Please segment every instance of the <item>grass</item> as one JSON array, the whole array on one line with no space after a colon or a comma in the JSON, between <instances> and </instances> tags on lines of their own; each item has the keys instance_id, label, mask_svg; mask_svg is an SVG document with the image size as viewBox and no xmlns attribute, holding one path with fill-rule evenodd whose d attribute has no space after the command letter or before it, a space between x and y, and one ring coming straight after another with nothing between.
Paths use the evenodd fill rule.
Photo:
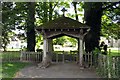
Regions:
<instances>
[{"instance_id":1,"label":"grass","mask_svg":"<svg viewBox=\"0 0 120 80\"><path fill-rule=\"evenodd\" d=\"M111 50L111 52L107 52L112 56L120 56L120 50Z\"/></svg>"},{"instance_id":2,"label":"grass","mask_svg":"<svg viewBox=\"0 0 120 80\"><path fill-rule=\"evenodd\" d=\"M29 63L21 62L2 62L0 65L0 72L3 72L1 73L0 74L0 78L11 78L15 77L15 74L21 69L28 65L29 65ZM20 53L19 55L20 52L13 52L15 51L11 52L12 51L8 52L1 52L0 54L0 58L5 59L9 58L7 57L19 58L20 57Z\"/></svg>"},{"instance_id":3,"label":"grass","mask_svg":"<svg viewBox=\"0 0 120 80\"><path fill-rule=\"evenodd\" d=\"M2 64L2 68L1 66L0 71L2 71L2 75L0 75L0 77L5 78L11 78L15 77L16 72L17 72L21 69L28 65L30 63L17 62L3 62Z\"/></svg>"}]
</instances>

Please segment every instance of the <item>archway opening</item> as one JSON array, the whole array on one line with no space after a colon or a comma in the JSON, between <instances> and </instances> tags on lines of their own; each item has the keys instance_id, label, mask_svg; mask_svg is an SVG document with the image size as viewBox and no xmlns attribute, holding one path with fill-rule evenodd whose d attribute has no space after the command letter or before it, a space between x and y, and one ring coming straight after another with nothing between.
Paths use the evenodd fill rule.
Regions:
<instances>
[{"instance_id":1,"label":"archway opening","mask_svg":"<svg viewBox=\"0 0 120 80\"><path fill-rule=\"evenodd\" d=\"M60 62L73 62L78 61L78 39L74 37L64 34L59 34L59 35L52 37L53 47L52 61L55 62L53 61Z\"/></svg>"}]
</instances>

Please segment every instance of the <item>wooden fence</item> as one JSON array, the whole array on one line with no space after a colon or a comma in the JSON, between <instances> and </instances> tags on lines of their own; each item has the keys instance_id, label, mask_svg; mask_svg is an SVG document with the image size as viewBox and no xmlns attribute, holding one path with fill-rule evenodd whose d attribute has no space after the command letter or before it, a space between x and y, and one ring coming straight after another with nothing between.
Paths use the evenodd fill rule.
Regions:
<instances>
[{"instance_id":1,"label":"wooden fence","mask_svg":"<svg viewBox=\"0 0 120 80\"><path fill-rule=\"evenodd\" d=\"M41 62L42 60L42 52L21 52L20 59L20 61L33 62Z\"/></svg>"},{"instance_id":2,"label":"wooden fence","mask_svg":"<svg viewBox=\"0 0 120 80\"><path fill-rule=\"evenodd\" d=\"M2 62L20 62L18 61L27 62L41 62L42 60L42 53L38 52L16 52L12 51L14 52L10 51L12 52L2 52L2 56L1 54L2 58Z\"/></svg>"},{"instance_id":3,"label":"wooden fence","mask_svg":"<svg viewBox=\"0 0 120 80\"><path fill-rule=\"evenodd\" d=\"M84 63L84 67L92 67L94 62L93 57L95 56L91 53L86 53L83 55Z\"/></svg>"},{"instance_id":4,"label":"wooden fence","mask_svg":"<svg viewBox=\"0 0 120 80\"><path fill-rule=\"evenodd\" d=\"M99 54L98 61L98 66L97 70L100 75L105 78L120 78L120 56L113 56L107 55Z\"/></svg>"},{"instance_id":5,"label":"wooden fence","mask_svg":"<svg viewBox=\"0 0 120 80\"><path fill-rule=\"evenodd\" d=\"M40 52L27 52L21 51L23 52L2 52L2 61L5 62L20 62L18 61L27 62L41 62L42 60L42 54L44 53ZM78 51L71 51L67 52L63 51L56 51L52 53L52 61L55 62L64 62L62 63L69 62L78 62L79 58L78 60L79 54L78 56ZM84 62L83 60L84 64L85 67L89 67L93 66L93 64L94 62L92 53L87 53L83 55Z\"/></svg>"},{"instance_id":6,"label":"wooden fence","mask_svg":"<svg viewBox=\"0 0 120 80\"><path fill-rule=\"evenodd\" d=\"M5 62L16 62L20 61L27 62L41 62L42 60L42 52L25 52L21 51L23 52L2 52L2 61ZM55 62L59 62L63 61L61 62L70 61L77 61L78 59L77 53L78 55L77 51L63 52L65 51L55 51L54 53L53 51L52 57L52 61Z\"/></svg>"},{"instance_id":7,"label":"wooden fence","mask_svg":"<svg viewBox=\"0 0 120 80\"><path fill-rule=\"evenodd\" d=\"M1 53L2 62L16 62L20 61L20 52L10 51L8 52L1 52L0 55Z\"/></svg>"}]
</instances>

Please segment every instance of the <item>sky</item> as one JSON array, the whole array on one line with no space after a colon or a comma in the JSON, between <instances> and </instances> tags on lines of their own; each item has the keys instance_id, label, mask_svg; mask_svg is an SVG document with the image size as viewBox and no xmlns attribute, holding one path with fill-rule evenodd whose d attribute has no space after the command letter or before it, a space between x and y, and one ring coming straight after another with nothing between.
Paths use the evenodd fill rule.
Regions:
<instances>
[{"instance_id":1,"label":"sky","mask_svg":"<svg viewBox=\"0 0 120 80\"><path fill-rule=\"evenodd\" d=\"M63 13L61 10L64 8L68 11L65 12L65 16L68 17L66 14L75 14L74 8L72 4L71 3L70 1L69 5L70 3L70 8L67 8L63 6L60 7L58 11L58 12L61 16ZM79 20L82 24L83 22L82 18L85 16L77 16L79 17ZM84 14L84 9L82 12L78 11L76 12L79 14ZM78 4L77 7L79 7ZM75 19L74 17L73 19Z\"/></svg>"}]
</instances>

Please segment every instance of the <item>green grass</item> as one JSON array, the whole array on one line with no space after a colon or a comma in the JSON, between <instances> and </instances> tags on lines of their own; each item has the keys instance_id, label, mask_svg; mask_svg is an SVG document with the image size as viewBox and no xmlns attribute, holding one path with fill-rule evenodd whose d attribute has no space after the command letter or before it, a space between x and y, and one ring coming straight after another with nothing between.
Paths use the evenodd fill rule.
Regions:
<instances>
[{"instance_id":1,"label":"green grass","mask_svg":"<svg viewBox=\"0 0 120 80\"><path fill-rule=\"evenodd\" d=\"M0 64L0 72L3 72L1 73L3 74L0 73L0 78L11 78L15 77L16 72L17 72L21 69L28 65L29 65L29 63L21 62L2 62L2 64ZM11 52L12 51L8 52L1 52L0 54L0 58L5 59L9 58L7 57L19 58L20 56L20 52L13 52L15 51Z\"/></svg>"},{"instance_id":2,"label":"green grass","mask_svg":"<svg viewBox=\"0 0 120 80\"><path fill-rule=\"evenodd\" d=\"M120 56L120 50L111 50L111 52L107 52L112 56Z\"/></svg>"},{"instance_id":3,"label":"green grass","mask_svg":"<svg viewBox=\"0 0 120 80\"><path fill-rule=\"evenodd\" d=\"M17 72L21 69L28 65L29 65L29 63L17 62L3 62L2 64L2 68L1 66L0 71L2 71L2 75L0 75L0 77L5 78L11 78L15 77L16 72Z\"/></svg>"}]
</instances>

